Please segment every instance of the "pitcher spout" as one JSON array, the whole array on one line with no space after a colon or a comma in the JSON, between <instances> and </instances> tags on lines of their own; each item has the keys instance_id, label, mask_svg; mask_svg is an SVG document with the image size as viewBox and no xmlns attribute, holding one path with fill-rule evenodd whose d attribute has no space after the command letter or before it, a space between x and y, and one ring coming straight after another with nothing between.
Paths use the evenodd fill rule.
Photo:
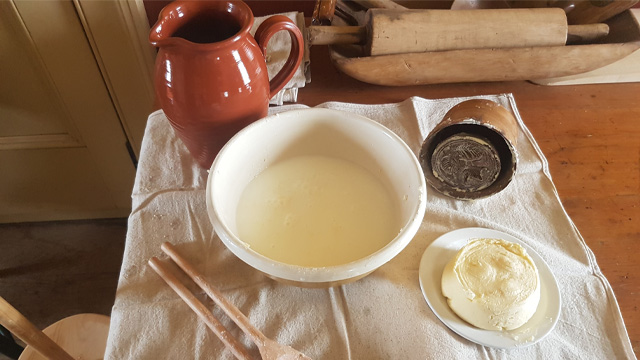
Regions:
<instances>
[{"instance_id":1,"label":"pitcher spout","mask_svg":"<svg viewBox=\"0 0 640 360\"><path fill-rule=\"evenodd\" d=\"M149 42L155 47L160 47L163 40L167 38L166 37L163 33L163 27L161 21L158 21L151 30L150 33L149 38Z\"/></svg>"},{"instance_id":2,"label":"pitcher spout","mask_svg":"<svg viewBox=\"0 0 640 360\"><path fill-rule=\"evenodd\" d=\"M186 23L185 9L183 7L180 1L176 1L171 3L163 8L160 13L157 21L151 29L149 37L149 41L153 46L158 47L162 46L170 38L171 38L174 32Z\"/></svg>"}]
</instances>

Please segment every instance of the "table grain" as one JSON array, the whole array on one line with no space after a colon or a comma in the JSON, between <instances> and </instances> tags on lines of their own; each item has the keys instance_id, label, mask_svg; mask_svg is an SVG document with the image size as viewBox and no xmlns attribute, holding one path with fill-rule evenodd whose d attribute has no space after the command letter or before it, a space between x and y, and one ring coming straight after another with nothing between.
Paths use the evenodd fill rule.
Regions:
<instances>
[{"instance_id":1,"label":"table grain","mask_svg":"<svg viewBox=\"0 0 640 360\"><path fill-rule=\"evenodd\" d=\"M360 82L341 73L331 64L327 46L311 47L311 83L299 90L298 103L313 106L330 101L336 101L366 104L396 103L412 96L434 99L452 97L513 93L523 121L534 137L548 161L552 178L564 207L596 257L598 264L614 290L636 355L640 355L640 263L637 259L640 253L640 83L597 84L562 86L541 86L527 81L448 84L396 87L378 86Z\"/></svg>"}]
</instances>

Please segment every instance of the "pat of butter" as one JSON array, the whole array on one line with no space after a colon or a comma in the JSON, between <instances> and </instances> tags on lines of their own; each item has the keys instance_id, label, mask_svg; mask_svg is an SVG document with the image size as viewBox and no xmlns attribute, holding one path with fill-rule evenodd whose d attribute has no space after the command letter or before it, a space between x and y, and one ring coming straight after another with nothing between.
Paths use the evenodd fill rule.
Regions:
<instances>
[{"instance_id":1,"label":"pat of butter","mask_svg":"<svg viewBox=\"0 0 640 360\"><path fill-rule=\"evenodd\" d=\"M465 245L445 267L442 278L442 291L451 309L465 321L479 328L490 330L513 330L523 325L535 314L540 298L540 278L534 262L521 245L499 239L476 239Z\"/></svg>"}]
</instances>

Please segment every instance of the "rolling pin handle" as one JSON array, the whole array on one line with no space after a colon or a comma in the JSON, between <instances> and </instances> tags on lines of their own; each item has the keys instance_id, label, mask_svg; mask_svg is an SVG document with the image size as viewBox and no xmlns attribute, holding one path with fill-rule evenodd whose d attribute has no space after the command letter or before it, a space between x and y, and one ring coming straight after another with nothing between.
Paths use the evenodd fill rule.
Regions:
<instances>
[{"instance_id":1,"label":"rolling pin handle","mask_svg":"<svg viewBox=\"0 0 640 360\"><path fill-rule=\"evenodd\" d=\"M567 33L567 44L574 44L590 42L599 39L603 38L609 34L609 25L602 23L595 23L597 24L574 25L569 25Z\"/></svg>"},{"instance_id":2,"label":"rolling pin handle","mask_svg":"<svg viewBox=\"0 0 640 360\"><path fill-rule=\"evenodd\" d=\"M362 26L311 26L307 28L307 35L309 44L314 45L352 44L363 44L366 40L366 28Z\"/></svg>"}]
</instances>

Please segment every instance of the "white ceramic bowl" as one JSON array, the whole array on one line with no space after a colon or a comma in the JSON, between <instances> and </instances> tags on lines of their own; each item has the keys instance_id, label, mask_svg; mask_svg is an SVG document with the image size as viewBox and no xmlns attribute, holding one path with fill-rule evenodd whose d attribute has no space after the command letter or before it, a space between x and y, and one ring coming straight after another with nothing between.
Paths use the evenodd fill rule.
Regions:
<instances>
[{"instance_id":1,"label":"white ceramic bowl","mask_svg":"<svg viewBox=\"0 0 640 360\"><path fill-rule=\"evenodd\" d=\"M407 246L416 233L423 219L426 205L426 186L421 166L411 149L394 133L378 123L358 115L329 109L314 108L310 109L293 110L266 117L251 124L234 136L220 151L211 167L207 185L206 200L209 217L217 234L229 250L246 263L274 279L304 287L322 287L338 285L362 278L392 259ZM274 261L253 250L237 236L236 215L239 200L247 184L269 166L282 160L301 155L317 155L341 158L360 165L379 178L396 198L399 205L401 224L394 239L375 253L350 263L326 267L305 267Z\"/></svg>"}]
</instances>

